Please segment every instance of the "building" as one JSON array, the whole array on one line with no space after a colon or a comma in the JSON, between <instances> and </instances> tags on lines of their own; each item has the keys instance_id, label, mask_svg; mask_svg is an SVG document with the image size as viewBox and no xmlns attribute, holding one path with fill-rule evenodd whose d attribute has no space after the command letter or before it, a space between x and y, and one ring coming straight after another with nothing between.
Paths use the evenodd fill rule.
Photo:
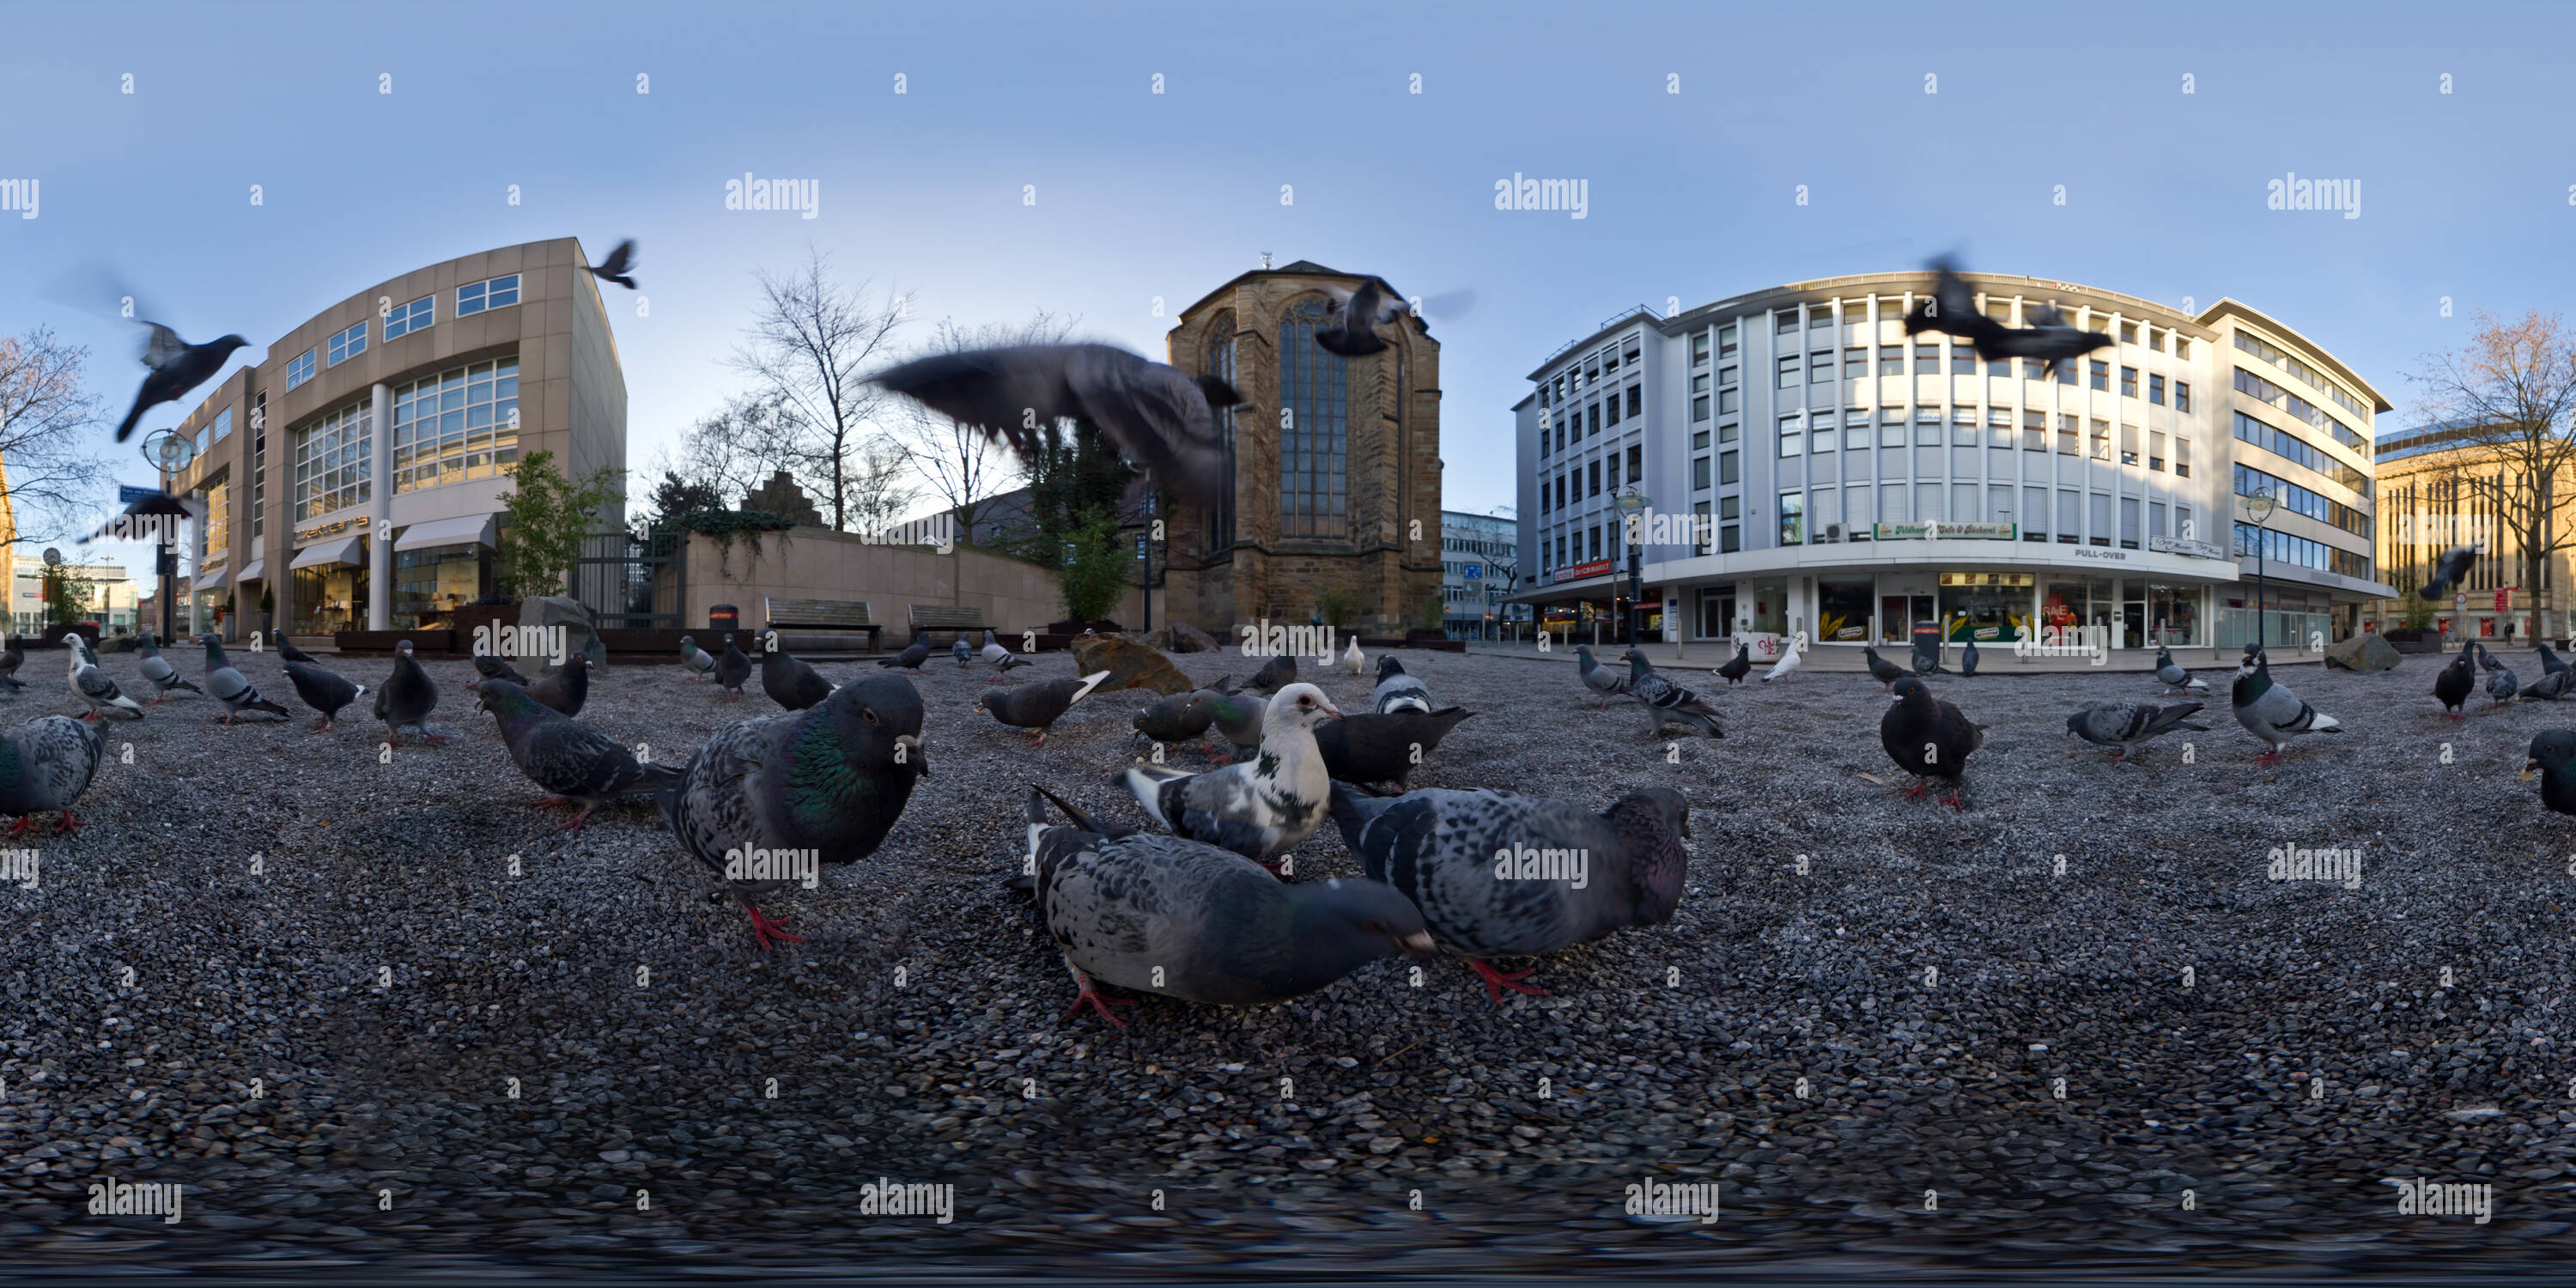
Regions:
<instances>
[{"instance_id":1,"label":"building","mask_svg":"<svg viewBox=\"0 0 2576 1288\"><path fill-rule=\"evenodd\" d=\"M1343 273L1303 260L1241 274L1182 311L1167 339L1169 361L1181 370L1227 379L1246 401L1218 414L1229 443L1232 488L1219 497L1176 497L1165 552L1170 612L1225 639L1234 625L1264 619L1303 622L1320 618L1328 595L1357 604L1357 626L1386 632L1421 625L1437 617L1440 577L1439 345L1416 314L1379 329L1388 348L1358 359L1335 355L1314 342L1315 332L1332 327L1329 291L1349 292L1368 280L1395 294L1384 280Z\"/></svg>"},{"instance_id":2,"label":"building","mask_svg":"<svg viewBox=\"0 0 2576 1288\"><path fill-rule=\"evenodd\" d=\"M1512 518L1455 511L1442 511L1442 593L1445 629L1455 638L1502 637L1506 623L1528 619L1528 605L1507 603L1518 570L1518 521Z\"/></svg>"},{"instance_id":3,"label":"building","mask_svg":"<svg viewBox=\"0 0 2576 1288\"><path fill-rule=\"evenodd\" d=\"M300 634L427 625L494 588L504 498L521 454L549 450L568 477L625 467L626 388L607 312L577 239L561 238L490 250L417 269L349 296L283 334L260 362L234 372L204 396L177 431L193 437L199 454L173 483L204 503L186 609L199 630L227 603L235 607L224 629L235 638L259 628L264 597L277 626ZM602 531L622 527L621 508L602 514Z\"/></svg>"},{"instance_id":4,"label":"building","mask_svg":"<svg viewBox=\"0 0 2576 1288\"><path fill-rule=\"evenodd\" d=\"M97 623L103 634L131 633L138 622L137 585L129 579L126 569L119 563L64 564L64 570L72 577L87 584L89 610L79 620ZM39 555L18 554L13 559L13 592L9 617L9 632L19 635L41 635L50 623L43 599L42 586L46 566Z\"/></svg>"},{"instance_id":5,"label":"building","mask_svg":"<svg viewBox=\"0 0 2576 1288\"><path fill-rule=\"evenodd\" d=\"M2431 605L2425 628L2450 635L2500 640L2509 630L2516 640L2531 640L2536 625L2553 636L2564 629L2564 587L2570 572L2570 551L2550 551L2541 562L2541 586L2526 587L2521 537L2474 484L2497 477L2505 468L2479 429L2448 421L2393 432L2379 440L2377 534L2383 577L2397 595L2365 606L2363 629L2384 631L2403 627L2414 604L2411 593L2425 581L2438 554L2457 544L2483 543L2484 551L2463 584L2445 602ZM2535 610L2544 606L2554 612L2549 620L2534 623ZM2570 531L2563 519L2552 523L2558 533ZM2576 510L2576 497L2561 504Z\"/></svg>"},{"instance_id":6,"label":"building","mask_svg":"<svg viewBox=\"0 0 2576 1288\"><path fill-rule=\"evenodd\" d=\"M1583 622L1626 597L1620 492L1637 493L1644 585L1641 632L1685 641L1804 632L1818 644L1904 643L1916 623L1938 623L1947 639L2007 644L2053 627L2100 627L2112 647L2229 646L2255 638L2255 550L2264 550L2270 639L2336 638L2356 628L2359 606L2391 592L2372 577L2372 420L2391 406L2360 376L2287 326L2231 299L2190 315L2147 300L2070 283L1996 274L1966 274L1984 312L2007 325L2028 325L2035 305L2055 303L2069 323L2111 340L2048 377L2036 361L1988 364L1938 332L1906 337L1901 320L1932 283L1916 271L1841 277L1768 288L1663 317L1638 307L1586 332L1539 363L1517 412L1520 532L1528 566L1518 599L1541 606L1552 622ZM2244 522L2239 495L2270 491L2280 506L2261 529Z\"/></svg>"}]
</instances>

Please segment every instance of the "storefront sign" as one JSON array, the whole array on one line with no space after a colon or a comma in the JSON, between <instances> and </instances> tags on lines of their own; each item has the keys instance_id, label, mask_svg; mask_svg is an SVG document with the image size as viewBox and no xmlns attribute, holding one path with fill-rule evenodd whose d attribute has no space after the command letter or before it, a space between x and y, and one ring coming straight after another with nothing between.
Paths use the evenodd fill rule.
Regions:
<instances>
[{"instance_id":1,"label":"storefront sign","mask_svg":"<svg viewBox=\"0 0 2576 1288\"><path fill-rule=\"evenodd\" d=\"M2224 552L2218 545L2185 538L2151 536L2148 541L2148 547L2151 552L2176 554L2194 558L2209 559L2221 559L2226 557Z\"/></svg>"},{"instance_id":2,"label":"storefront sign","mask_svg":"<svg viewBox=\"0 0 2576 1288\"><path fill-rule=\"evenodd\" d=\"M2015 540L2018 536L2017 524L1980 521L1966 522L1921 522L1872 525L1875 540L1930 539Z\"/></svg>"},{"instance_id":3,"label":"storefront sign","mask_svg":"<svg viewBox=\"0 0 2576 1288\"><path fill-rule=\"evenodd\" d=\"M1562 582L1608 573L1613 569L1614 561L1605 559L1588 563L1570 566L1559 570L1556 575L1557 581Z\"/></svg>"},{"instance_id":4,"label":"storefront sign","mask_svg":"<svg viewBox=\"0 0 2576 1288\"><path fill-rule=\"evenodd\" d=\"M2119 561L2126 562L2126 552L2104 548L2082 547L2073 547L2068 552L2081 559Z\"/></svg>"},{"instance_id":5,"label":"storefront sign","mask_svg":"<svg viewBox=\"0 0 2576 1288\"><path fill-rule=\"evenodd\" d=\"M2027 588L2034 584L2034 574L1999 572L1944 572L1939 575L1939 584L1943 586L1976 587L1986 586Z\"/></svg>"}]
</instances>

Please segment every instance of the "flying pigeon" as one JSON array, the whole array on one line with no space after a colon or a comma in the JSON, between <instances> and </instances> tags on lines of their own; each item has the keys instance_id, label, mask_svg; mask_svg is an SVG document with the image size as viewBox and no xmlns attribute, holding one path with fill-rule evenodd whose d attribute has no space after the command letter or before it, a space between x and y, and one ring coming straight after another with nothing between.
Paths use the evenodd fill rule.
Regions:
<instances>
[{"instance_id":1,"label":"flying pigeon","mask_svg":"<svg viewBox=\"0 0 2576 1288\"><path fill-rule=\"evenodd\" d=\"M717 661L715 656L697 647L692 636L684 635L680 642L681 663L688 678L694 681L704 681L712 679L716 671Z\"/></svg>"},{"instance_id":2,"label":"flying pigeon","mask_svg":"<svg viewBox=\"0 0 2576 1288\"><path fill-rule=\"evenodd\" d=\"M773 631L761 655L760 668L761 682L765 692L782 707L789 710L805 710L817 705L829 696L835 687L811 665L788 654Z\"/></svg>"},{"instance_id":3,"label":"flying pigeon","mask_svg":"<svg viewBox=\"0 0 2576 1288\"><path fill-rule=\"evenodd\" d=\"M1655 672L1642 651L1631 648L1623 657L1631 666L1629 695L1645 708L1650 718L1650 736L1660 737L1668 726L1678 726L1689 736L1723 737L1717 711L1696 694Z\"/></svg>"},{"instance_id":4,"label":"flying pigeon","mask_svg":"<svg viewBox=\"0 0 2576 1288\"><path fill-rule=\"evenodd\" d=\"M0 814L16 818L9 832L14 837L28 831L36 814L58 810L62 832L77 832L81 826L70 810L91 782L104 755L105 737L100 726L67 716L53 714L14 726L0 736Z\"/></svg>"},{"instance_id":5,"label":"flying pigeon","mask_svg":"<svg viewBox=\"0 0 2576 1288\"><path fill-rule=\"evenodd\" d=\"M1343 357L1359 357L1381 352L1390 346L1376 334L1377 327L1397 321L1409 309L1403 298L1381 291L1375 279L1366 279L1352 292L1330 291L1333 326L1316 331L1314 337L1318 346Z\"/></svg>"},{"instance_id":6,"label":"flying pigeon","mask_svg":"<svg viewBox=\"0 0 2576 1288\"><path fill-rule=\"evenodd\" d=\"M963 669L968 666L974 654L961 632L953 639L951 652L957 667Z\"/></svg>"},{"instance_id":7,"label":"flying pigeon","mask_svg":"<svg viewBox=\"0 0 2576 1288\"><path fill-rule=\"evenodd\" d=\"M1715 669L1714 674L1724 678L1730 687L1739 685L1750 670L1752 661L1748 645L1738 641L1738 652L1734 658Z\"/></svg>"},{"instance_id":8,"label":"flying pigeon","mask_svg":"<svg viewBox=\"0 0 2576 1288\"><path fill-rule=\"evenodd\" d=\"M2168 696L2178 690L2206 693L2208 688L2206 682L2190 675L2188 671L2174 662L2167 647L2162 644L2158 646L2157 666L2154 674L2158 681L2164 685Z\"/></svg>"},{"instance_id":9,"label":"flying pigeon","mask_svg":"<svg viewBox=\"0 0 2576 1288\"><path fill-rule=\"evenodd\" d=\"M1904 331L1909 337L1925 331L1934 331L1969 341L1982 349L1993 345L2004 326L1977 310L1973 289L1957 275L1954 263L1944 258L1929 265L1935 272L1934 288L1904 317Z\"/></svg>"},{"instance_id":10,"label":"flying pigeon","mask_svg":"<svg viewBox=\"0 0 2576 1288\"><path fill-rule=\"evenodd\" d=\"M817 707L730 724L700 744L675 783L658 795L667 821L687 853L726 882L726 888L751 917L755 939L766 950L774 939L799 939L753 906L753 897L787 884L787 879L727 865L761 853L812 851L820 864L851 863L875 853L902 813L917 779L930 772L921 738L923 707L909 679L886 675L845 683Z\"/></svg>"},{"instance_id":11,"label":"flying pigeon","mask_svg":"<svg viewBox=\"0 0 2576 1288\"><path fill-rule=\"evenodd\" d=\"M1181 838L1103 827L1068 802L1032 787L1026 812L1032 842L1026 874L1011 883L1033 889L1040 921L1060 951L1079 991L1067 1018L1089 1005L1114 1026L1125 1028L1109 1008L1133 1001L1100 991L1107 985L1212 1005L1261 1005L1316 991L1374 960L1399 953L1428 957L1436 948L1417 907L1382 881L1348 878L1284 884L1236 853ZM1048 826L1044 805L1052 798L1073 824Z\"/></svg>"},{"instance_id":12,"label":"flying pigeon","mask_svg":"<svg viewBox=\"0 0 2576 1288\"><path fill-rule=\"evenodd\" d=\"M1894 700L1881 721L1882 745L1899 766L1919 779L1905 794L1912 799L1931 791L1933 778L1948 780L1951 789L1943 802L1962 810L1961 781L1968 755L1982 745L1983 727L1969 722L1955 705L1935 699L1928 685L1917 677L1904 677L1893 685Z\"/></svg>"},{"instance_id":13,"label":"flying pigeon","mask_svg":"<svg viewBox=\"0 0 2576 1288\"><path fill-rule=\"evenodd\" d=\"M80 718L86 721L103 718L140 720L144 714L140 705L122 694L118 687L93 660L82 637L76 634L65 638L69 658L68 681L74 693L88 705L89 711Z\"/></svg>"},{"instance_id":14,"label":"flying pigeon","mask_svg":"<svg viewBox=\"0 0 2576 1288\"><path fill-rule=\"evenodd\" d=\"M374 716L387 726L389 740L398 736L403 728L413 728L428 742L445 742L447 735L431 733L425 721L439 700L435 684L415 660L412 640L398 640L392 670L374 704Z\"/></svg>"},{"instance_id":15,"label":"flying pigeon","mask_svg":"<svg viewBox=\"0 0 2576 1288\"><path fill-rule=\"evenodd\" d=\"M2576 815L2576 731L2559 729L2545 731L2534 736L2529 745L2526 762L2519 779L2526 782L2537 772L2542 778L2541 798L2546 808L2553 812ZM66 717L50 717L61 721Z\"/></svg>"},{"instance_id":16,"label":"flying pigeon","mask_svg":"<svg viewBox=\"0 0 2576 1288\"><path fill-rule=\"evenodd\" d=\"M1974 640L1969 640L1964 645L1962 655L1962 665L1960 673L1962 677L1972 677L1976 672L1979 661L1979 653Z\"/></svg>"},{"instance_id":17,"label":"flying pigeon","mask_svg":"<svg viewBox=\"0 0 2576 1288\"><path fill-rule=\"evenodd\" d=\"M1258 751L1268 704L1267 699L1255 694L1216 690L1210 703L1214 730L1230 745L1231 755L1218 757L1220 763L1229 763L1233 758L1247 757Z\"/></svg>"},{"instance_id":18,"label":"flying pigeon","mask_svg":"<svg viewBox=\"0 0 2576 1288\"><path fill-rule=\"evenodd\" d=\"M274 714L281 719L291 719L290 714L284 707L262 698L243 674L228 664L220 637L211 631L200 637L205 649L204 675L209 691L228 708L221 721L229 727L241 713L252 711Z\"/></svg>"},{"instance_id":19,"label":"flying pigeon","mask_svg":"<svg viewBox=\"0 0 2576 1288\"><path fill-rule=\"evenodd\" d=\"M1381 655L1377 683L1373 693L1375 709L1378 714L1388 714L1401 710L1414 710L1428 713L1433 709L1426 685L1418 678L1406 672L1393 654Z\"/></svg>"},{"instance_id":20,"label":"flying pigeon","mask_svg":"<svg viewBox=\"0 0 2576 1288\"><path fill-rule=\"evenodd\" d=\"M1761 682L1766 683L1793 676L1800 666L1800 656L1806 645L1806 636L1802 630L1791 638L1781 658L1775 662Z\"/></svg>"},{"instance_id":21,"label":"flying pigeon","mask_svg":"<svg viewBox=\"0 0 2576 1288\"><path fill-rule=\"evenodd\" d=\"M1340 781L1367 784L1393 782L1402 790L1414 768L1418 767L1457 724L1475 714L1459 706L1432 712L1401 711L1388 714L1361 713L1318 727L1314 736L1328 775Z\"/></svg>"},{"instance_id":22,"label":"flying pigeon","mask_svg":"<svg viewBox=\"0 0 2576 1288\"><path fill-rule=\"evenodd\" d=\"M281 631L276 637L279 653L283 662L317 665L316 659L294 644L291 638Z\"/></svg>"},{"instance_id":23,"label":"flying pigeon","mask_svg":"<svg viewBox=\"0 0 2576 1288\"><path fill-rule=\"evenodd\" d=\"M1205 689L1189 693L1169 695L1138 711L1134 719L1134 728L1147 738L1160 743L1177 743L1200 736L1210 727L1215 718L1214 703L1223 697Z\"/></svg>"},{"instance_id":24,"label":"flying pigeon","mask_svg":"<svg viewBox=\"0 0 2576 1288\"><path fill-rule=\"evenodd\" d=\"M118 515L81 540L84 545L101 538L113 536L122 540L156 541L165 534L175 532L175 524L186 520L202 518L202 507L193 500L155 491L136 498Z\"/></svg>"},{"instance_id":25,"label":"flying pigeon","mask_svg":"<svg viewBox=\"0 0 2576 1288\"><path fill-rule=\"evenodd\" d=\"M506 681L524 688L530 687L534 682L518 671L510 661L497 655L477 653L471 659L478 678L468 681L468 688L476 688L483 682L497 680Z\"/></svg>"},{"instance_id":26,"label":"flying pigeon","mask_svg":"<svg viewBox=\"0 0 2576 1288\"><path fill-rule=\"evenodd\" d=\"M2472 544L2450 548L2439 555L2419 595L2427 603L2439 601L2449 593L2452 587L2464 582L2481 553L2481 544Z\"/></svg>"},{"instance_id":27,"label":"flying pigeon","mask_svg":"<svg viewBox=\"0 0 2576 1288\"><path fill-rule=\"evenodd\" d=\"M1876 653L1874 647L1865 647L1863 651L1869 673L1886 688L1905 675L1905 671L1891 662L1887 662Z\"/></svg>"},{"instance_id":28,"label":"flying pigeon","mask_svg":"<svg viewBox=\"0 0 2576 1288\"><path fill-rule=\"evenodd\" d=\"M2433 693L2454 719L2463 719L2462 708L2474 688L2476 650L2473 644L2461 652L2456 659L2441 669L2433 687Z\"/></svg>"},{"instance_id":29,"label":"flying pigeon","mask_svg":"<svg viewBox=\"0 0 2576 1288\"><path fill-rule=\"evenodd\" d=\"M477 707L494 715L512 761L536 784L550 794L533 803L539 808L577 802L581 809L556 830L581 830L591 810L630 796L662 793L680 782L679 768L638 763L633 753L613 739L536 701L524 688L506 681L491 681L478 690Z\"/></svg>"},{"instance_id":30,"label":"flying pigeon","mask_svg":"<svg viewBox=\"0 0 2576 1288\"><path fill-rule=\"evenodd\" d=\"M2204 704L2197 702L2171 705L2112 703L2095 704L2066 717L2067 730L2093 744L2118 748L2110 763L2125 762L2132 748L2178 728L2207 732L2208 726L2186 723L2188 717L2201 710Z\"/></svg>"},{"instance_id":31,"label":"flying pigeon","mask_svg":"<svg viewBox=\"0 0 2576 1288\"><path fill-rule=\"evenodd\" d=\"M2522 701L2558 701L2567 696L2572 689L2576 689L2576 670L2561 669L2556 671L2546 671L2530 685L2521 689L2518 695Z\"/></svg>"},{"instance_id":32,"label":"flying pigeon","mask_svg":"<svg viewBox=\"0 0 2576 1288\"><path fill-rule=\"evenodd\" d=\"M315 732L329 731L337 713L365 692L364 686L356 684L316 664L289 662L282 668L299 697L307 706L321 713L322 718L316 727Z\"/></svg>"},{"instance_id":33,"label":"flying pigeon","mask_svg":"<svg viewBox=\"0 0 2576 1288\"><path fill-rule=\"evenodd\" d=\"M1278 690L1296 681L1296 660L1292 655L1283 654L1270 659L1250 678L1245 687L1274 693Z\"/></svg>"},{"instance_id":34,"label":"flying pigeon","mask_svg":"<svg viewBox=\"0 0 2576 1288\"><path fill-rule=\"evenodd\" d=\"M1579 677L1584 685L1596 695L1596 711L1606 709L1607 696L1626 694L1632 681L1632 675L1599 665L1587 646L1578 646L1577 654Z\"/></svg>"},{"instance_id":35,"label":"flying pigeon","mask_svg":"<svg viewBox=\"0 0 2576 1288\"><path fill-rule=\"evenodd\" d=\"M554 674L522 687L536 701L568 717L577 716L585 705L589 683L589 661L586 655L576 652L567 661L564 667Z\"/></svg>"},{"instance_id":36,"label":"flying pigeon","mask_svg":"<svg viewBox=\"0 0 2576 1288\"><path fill-rule=\"evenodd\" d=\"M141 675L154 692L153 705L158 705L171 689L183 689L203 695L204 691L199 686L180 677L172 664L160 655L155 637L147 631L140 634L136 644L141 657L139 667Z\"/></svg>"},{"instance_id":37,"label":"flying pigeon","mask_svg":"<svg viewBox=\"0 0 2576 1288\"><path fill-rule=\"evenodd\" d=\"M1316 746L1315 725L1341 714L1313 684L1295 684L1279 692L1269 704L1262 733L1262 752L1256 759L1193 775L1149 764L1132 766L1117 778L1153 818L1176 836L1230 850L1277 872L1276 858L1309 838L1324 819L1329 781L1325 761Z\"/></svg>"},{"instance_id":38,"label":"flying pigeon","mask_svg":"<svg viewBox=\"0 0 2576 1288\"><path fill-rule=\"evenodd\" d=\"M880 659L877 663L881 668L894 667L918 671L926 661L931 651L928 641L918 639L896 656L888 659Z\"/></svg>"},{"instance_id":39,"label":"flying pigeon","mask_svg":"<svg viewBox=\"0 0 2576 1288\"><path fill-rule=\"evenodd\" d=\"M2267 659L2262 651L2249 646L2237 673L2232 692L2232 706L2239 723L2268 745L2269 750L2256 763L2275 764L2292 738L2309 733L2342 733L2341 725L2334 718L2315 711L2286 687L2274 683L2269 676Z\"/></svg>"},{"instance_id":40,"label":"flying pigeon","mask_svg":"<svg viewBox=\"0 0 2576 1288\"><path fill-rule=\"evenodd\" d=\"M2033 304L2024 310L2033 325L2012 329L1977 312L1972 291L1947 261L1935 261L1936 280L1933 294L1904 320L1907 334L1936 329L1971 342L1982 360L1993 362L2013 356L2043 359L2043 379L2054 379L2061 364L2114 342L2106 333L2079 331L2066 323L2053 304Z\"/></svg>"},{"instance_id":41,"label":"flying pigeon","mask_svg":"<svg viewBox=\"0 0 2576 1288\"><path fill-rule=\"evenodd\" d=\"M1356 676L1363 673L1366 663L1356 635L1349 638L1348 647L1342 656L1341 663L1348 674Z\"/></svg>"},{"instance_id":42,"label":"flying pigeon","mask_svg":"<svg viewBox=\"0 0 2576 1288\"><path fill-rule=\"evenodd\" d=\"M989 713L1001 724L1034 732L1035 737L1030 746L1043 746L1050 729L1092 685L1096 679L1088 677L1065 677L1047 681L1026 683L1014 687L987 689L972 709L978 713Z\"/></svg>"},{"instance_id":43,"label":"flying pigeon","mask_svg":"<svg viewBox=\"0 0 2576 1288\"><path fill-rule=\"evenodd\" d=\"M1330 801L1331 816L1368 877L1389 881L1415 902L1440 946L1467 959L1499 1006L1503 988L1542 996L1547 990L1519 982L1531 972L1502 973L1488 963L1490 958L1538 956L1595 940L1623 929L1663 924L1672 918L1684 888L1690 835L1687 800L1676 790L1662 786L1641 788L1597 813L1574 803L1492 790L1422 790L1391 798L1369 798L1336 782Z\"/></svg>"},{"instance_id":44,"label":"flying pigeon","mask_svg":"<svg viewBox=\"0 0 2576 1288\"><path fill-rule=\"evenodd\" d=\"M733 632L727 632L724 638L725 648L718 660L714 675L718 687L731 693L736 701L742 700L744 686L754 669L747 655L743 654L735 644Z\"/></svg>"},{"instance_id":45,"label":"flying pigeon","mask_svg":"<svg viewBox=\"0 0 2576 1288\"><path fill-rule=\"evenodd\" d=\"M1214 376L1196 377L1112 347L1092 343L1009 347L933 355L897 366L874 377L876 383L914 399L960 423L1006 439L1024 461L1038 456L1045 431L1064 418L1094 425L1169 492L1193 496L1216 495L1231 483L1225 444L1212 410L1244 401L1232 387Z\"/></svg>"},{"instance_id":46,"label":"flying pigeon","mask_svg":"<svg viewBox=\"0 0 2576 1288\"><path fill-rule=\"evenodd\" d=\"M636 283L630 275L637 263L635 242L632 238L623 240L612 249L607 259L597 266L585 266L585 270L601 281L617 284L631 291L636 289Z\"/></svg>"},{"instance_id":47,"label":"flying pigeon","mask_svg":"<svg viewBox=\"0 0 2576 1288\"><path fill-rule=\"evenodd\" d=\"M141 361L151 370L142 383L134 402L115 433L115 441L122 443L130 436L145 411L158 404L176 401L220 371L233 351L250 343L239 334L229 334L203 345L189 345L167 326L144 320L151 333Z\"/></svg>"},{"instance_id":48,"label":"flying pigeon","mask_svg":"<svg viewBox=\"0 0 2576 1288\"><path fill-rule=\"evenodd\" d=\"M2488 674L2485 689L2491 701L2490 711L2512 700L2519 687L2518 676L2509 668L2499 665Z\"/></svg>"}]
</instances>

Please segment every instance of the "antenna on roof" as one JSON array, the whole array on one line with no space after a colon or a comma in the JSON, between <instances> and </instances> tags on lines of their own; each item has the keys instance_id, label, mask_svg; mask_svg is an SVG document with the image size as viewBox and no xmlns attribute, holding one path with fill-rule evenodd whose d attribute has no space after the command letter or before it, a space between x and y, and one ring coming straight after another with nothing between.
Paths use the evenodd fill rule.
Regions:
<instances>
[{"instance_id":1,"label":"antenna on roof","mask_svg":"<svg viewBox=\"0 0 2576 1288\"><path fill-rule=\"evenodd\" d=\"M1266 271L1272 267L1272 252L1261 252L1262 266Z\"/></svg>"}]
</instances>

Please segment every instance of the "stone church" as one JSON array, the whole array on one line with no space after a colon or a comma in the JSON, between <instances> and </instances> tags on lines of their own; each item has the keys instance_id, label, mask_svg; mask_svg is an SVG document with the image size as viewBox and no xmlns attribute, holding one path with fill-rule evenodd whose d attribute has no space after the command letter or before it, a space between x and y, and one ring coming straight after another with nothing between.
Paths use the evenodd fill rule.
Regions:
<instances>
[{"instance_id":1,"label":"stone church","mask_svg":"<svg viewBox=\"0 0 2576 1288\"><path fill-rule=\"evenodd\" d=\"M1322 620L1321 597L1337 588L1357 605L1356 627L1373 634L1395 634L1438 618L1442 569L1439 344L1410 312L1378 331L1389 347L1365 358L1346 358L1319 347L1313 333L1333 326L1328 288L1348 292L1367 279L1400 296L1391 284L1302 261L1243 273L1184 310L1168 337L1168 362L1184 371L1226 378L1247 401L1218 413L1230 444L1231 492L1217 497L1176 497L1165 553L1168 612L1231 643L1231 627L1264 619L1291 624Z\"/></svg>"}]
</instances>

